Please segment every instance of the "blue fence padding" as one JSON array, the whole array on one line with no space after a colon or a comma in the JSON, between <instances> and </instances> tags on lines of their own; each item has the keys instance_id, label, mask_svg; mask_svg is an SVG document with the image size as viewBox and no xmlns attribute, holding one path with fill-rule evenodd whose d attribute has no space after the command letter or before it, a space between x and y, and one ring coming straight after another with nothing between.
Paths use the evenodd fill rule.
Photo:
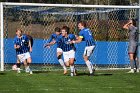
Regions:
<instances>
[{"instance_id":1,"label":"blue fence padding","mask_svg":"<svg viewBox=\"0 0 140 93\"><path fill-rule=\"evenodd\" d=\"M97 43L96 41L96 46L94 52L91 56L90 59L92 63L99 64L128 64L129 62L128 54L127 52L127 48L128 42L112 42L98 41ZM47 39L46 41L42 39L34 39L33 52L31 53L32 59L32 63L43 64L59 64L59 63L56 56L56 45L51 46L51 48L50 49L46 48L43 47L45 42L47 42ZM13 39L5 39L4 50L4 62L7 63L16 63L16 55L15 53ZM83 43L75 44L76 50L76 60L75 64L85 64L84 60L83 59L83 54L85 46L85 42L81 42Z\"/></svg>"}]
</instances>

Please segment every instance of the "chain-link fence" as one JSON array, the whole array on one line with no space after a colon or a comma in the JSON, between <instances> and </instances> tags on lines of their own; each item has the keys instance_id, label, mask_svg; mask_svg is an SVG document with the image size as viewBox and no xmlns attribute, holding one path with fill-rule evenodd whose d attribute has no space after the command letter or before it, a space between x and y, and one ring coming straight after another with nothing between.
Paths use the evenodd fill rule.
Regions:
<instances>
[{"instance_id":1,"label":"chain-link fence","mask_svg":"<svg viewBox=\"0 0 140 93\"><path fill-rule=\"evenodd\" d=\"M136 9L125 8L100 8L92 7L88 8L84 7L72 7L44 6L36 6L30 5L26 6L22 5L4 5L4 47L4 56L5 68L9 70L9 64L15 64L16 62L16 56L15 51L13 45L13 39L15 36L15 32L17 28L19 28L23 30L25 34L27 34L31 35L34 39L33 51L31 54L33 61L34 69L37 70L56 70L61 69L56 56L56 47L55 45L50 48L51 49L43 48L43 47L46 42L47 44L48 39L53 32L54 34L54 28L56 27L60 27L60 28L65 25L66 25L70 28L70 32L74 34L78 34L80 32L77 28L77 23L80 21L86 21L88 27L92 30L94 38L95 38L96 42L96 47L93 54L90 58L91 62L97 67L95 68L128 68L129 66L129 61L127 53L128 39L128 31L125 30L121 27L131 18L137 19L137 13ZM76 52L76 60L75 64L78 69L84 70L85 66L84 60L83 60L82 56L85 46L83 41L82 43L78 44L75 45L77 49Z\"/></svg>"}]
</instances>

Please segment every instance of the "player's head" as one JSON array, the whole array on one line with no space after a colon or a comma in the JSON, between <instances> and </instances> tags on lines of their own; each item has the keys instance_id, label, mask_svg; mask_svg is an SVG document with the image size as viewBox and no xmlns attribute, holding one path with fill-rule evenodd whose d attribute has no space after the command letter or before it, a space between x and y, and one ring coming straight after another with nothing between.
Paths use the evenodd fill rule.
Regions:
<instances>
[{"instance_id":1,"label":"player's head","mask_svg":"<svg viewBox=\"0 0 140 93\"><path fill-rule=\"evenodd\" d=\"M65 26L64 25L61 29L62 36L67 36L69 33L69 27Z\"/></svg>"},{"instance_id":2,"label":"player's head","mask_svg":"<svg viewBox=\"0 0 140 93\"><path fill-rule=\"evenodd\" d=\"M137 26L136 21L136 19L132 19L132 24L136 27Z\"/></svg>"},{"instance_id":3,"label":"player's head","mask_svg":"<svg viewBox=\"0 0 140 93\"><path fill-rule=\"evenodd\" d=\"M86 27L86 22L82 21L78 23L78 27L80 30Z\"/></svg>"},{"instance_id":4,"label":"player's head","mask_svg":"<svg viewBox=\"0 0 140 93\"><path fill-rule=\"evenodd\" d=\"M21 29L17 29L16 31L16 35L20 37L21 35L22 37L22 30Z\"/></svg>"},{"instance_id":5,"label":"player's head","mask_svg":"<svg viewBox=\"0 0 140 93\"><path fill-rule=\"evenodd\" d=\"M58 27L55 28L55 33L58 35L62 34L61 33L61 29Z\"/></svg>"},{"instance_id":6,"label":"player's head","mask_svg":"<svg viewBox=\"0 0 140 93\"><path fill-rule=\"evenodd\" d=\"M132 25L136 27L137 26L136 22L137 24L136 19L132 19L130 20L129 21L129 25Z\"/></svg>"}]
</instances>

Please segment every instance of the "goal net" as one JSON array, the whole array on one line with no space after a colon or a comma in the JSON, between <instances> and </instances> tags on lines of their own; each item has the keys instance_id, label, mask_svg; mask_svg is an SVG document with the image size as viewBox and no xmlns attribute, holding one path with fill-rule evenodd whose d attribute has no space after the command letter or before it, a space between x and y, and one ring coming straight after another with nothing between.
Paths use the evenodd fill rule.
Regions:
<instances>
[{"instance_id":1,"label":"goal net","mask_svg":"<svg viewBox=\"0 0 140 93\"><path fill-rule=\"evenodd\" d=\"M128 47L128 35L129 31L122 29L123 25L130 19L138 19L138 6L114 6L92 5L85 5L55 4L51 4L17 3L1 3L1 36L0 34L1 40L1 46L0 44L1 50L1 69L7 70L11 69L11 65L16 64L16 56L14 48L13 39L15 36L15 32L17 28L22 29L24 33L32 36L34 40L33 48L33 52L31 53L32 59L32 66L34 70L55 70L62 69L57 59L56 54L56 45L54 45L49 49L43 47L45 43L47 43L50 36L54 31L54 27L60 27L66 25L70 28L70 33L78 35L79 31L76 24L80 21L86 21L87 25L92 31L94 37L96 41L96 47L93 54L91 55L90 60L96 68L103 69L103 68L107 69L114 68L129 68ZM76 48L76 59L75 64L77 68L81 70L85 70L86 65L82 57L85 45L84 41L81 43L75 44ZM3 65L4 62L4 67Z\"/></svg>"}]
</instances>

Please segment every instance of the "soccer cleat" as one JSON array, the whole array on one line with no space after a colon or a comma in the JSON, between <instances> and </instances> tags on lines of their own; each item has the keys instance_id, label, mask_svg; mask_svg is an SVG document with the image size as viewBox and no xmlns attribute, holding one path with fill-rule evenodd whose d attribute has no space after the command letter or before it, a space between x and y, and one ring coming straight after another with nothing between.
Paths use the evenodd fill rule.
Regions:
<instances>
[{"instance_id":1,"label":"soccer cleat","mask_svg":"<svg viewBox=\"0 0 140 93\"><path fill-rule=\"evenodd\" d=\"M28 67L26 67L25 70L26 73L29 73L30 72L30 68Z\"/></svg>"},{"instance_id":2,"label":"soccer cleat","mask_svg":"<svg viewBox=\"0 0 140 93\"><path fill-rule=\"evenodd\" d=\"M77 70L75 68L74 72L74 76L77 76Z\"/></svg>"},{"instance_id":3,"label":"soccer cleat","mask_svg":"<svg viewBox=\"0 0 140 93\"><path fill-rule=\"evenodd\" d=\"M17 68L17 73L21 73L20 68Z\"/></svg>"},{"instance_id":4,"label":"soccer cleat","mask_svg":"<svg viewBox=\"0 0 140 93\"><path fill-rule=\"evenodd\" d=\"M95 70L93 67L93 70L92 68L94 74Z\"/></svg>"},{"instance_id":5,"label":"soccer cleat","mask_svg":"<svg viewBox=\"0 0 140 93\"><path fill-rule=\"evenodd\" d=\"M90 73L89 76L94 76L94 73Z\"/></svg>"},{"instance_id":6,"label":"soccer cleat","mask_svg":"<svg viewBox=\"0 0 140 93\"><path fill-rule=\"evenodd\" d=\"M139 69L137 69L136 72L139 73Z\"/></svg>"},{"instance_id":7,"label":"soccer cleat","mask_svg":"<svg viewBox=\"0 0 140 93\"><path fill-rule=\"evenodd\" d=\"M72 76L73 78L74 74L72 71L70 75L71 76Z\"/></svg>"},{"instance_id":8,"label":"soccer cleat","mask_svg":"<svg viewBox=\"0 0 140 93\"><path fill-rule=\"evenodd\" d=\"M95 71L94 67L92 70L93 71L92 73L94 76Z\"/></svg>"},{"instance_id":9,"label":"soccer cleat","mask_svg":"<svg viewBox=\"0 0 140 93\"><path fill-rule=\"evenodd\" d=\"M128 72L126 73L134 73L135 72L134 69L132 69Z\"/></svg>"},{"instance_id":10,"label":"soccer cleat","mask_svg":"<svg viewBox=\"0 0 140 93\"><path fill-rule=\"evenodd\" d=\"M29 74L33 74L32 70L31 72L30 70Z\"/></svg>"},{"instance_id":11,"label":"soccer cleat","mask_svg":"<svg viewBox=\"0 0 140 93\"><path fill-rule=\"evenodd\" d=\"M21 73L21 71L19 70L17 70L17 73Z\"/></svg>"},{"instance_id":12,"label":"soccer cleat","mask_svg":"<svg viewBox=\"0 0 140 93\"><path fill-rule=\"evenodd\" d=\"M31 71L29 69L25 69L25 72L28 73Z\"/></svg>"},{"instance_id":13,"label":"soccer cleat","mask_svg":"<svg viewBox=\"0 0 140 93\"><path fill-rule=\"evenodd\" d=\"M67 73L67 69L66 71L65 69L63 74L66 75Z\"/></svg>"}]
</instances>

